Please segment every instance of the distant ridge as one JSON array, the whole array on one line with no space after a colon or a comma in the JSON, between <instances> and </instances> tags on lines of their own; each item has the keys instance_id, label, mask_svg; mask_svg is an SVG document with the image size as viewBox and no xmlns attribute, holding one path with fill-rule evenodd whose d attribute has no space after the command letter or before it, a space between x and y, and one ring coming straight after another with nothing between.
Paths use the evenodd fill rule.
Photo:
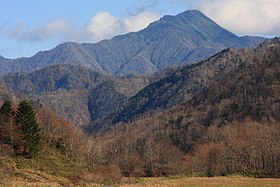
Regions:
<instances>
[{"instance_id":1,"label":"distant ridge","mask_svg":"<svg viewBox=\"0 0 280 187\"><path fill-rule=\"evenodd\" d=\"M189 62L199 61L205 59L226 48L231 47L247 47L254 46L264 40L264 38L256 37L239 37L221 27L213 21L197 10L190 10L174 16L165 16L155 22L150 24L147 28L140 31L119 36L117 36L110 40L104 40L96 44L84 43L86 44L68 43L61 44L49 51L39 52L34 56L29 58L22 58L11 60L0 57L0 74L30 72L45 68L51 65L62 64L67 64L83 66L99 72L105 72L117 75L140 74L151 74L170 65L179 64L185 64Z\"/></svg>"}]
</instances>

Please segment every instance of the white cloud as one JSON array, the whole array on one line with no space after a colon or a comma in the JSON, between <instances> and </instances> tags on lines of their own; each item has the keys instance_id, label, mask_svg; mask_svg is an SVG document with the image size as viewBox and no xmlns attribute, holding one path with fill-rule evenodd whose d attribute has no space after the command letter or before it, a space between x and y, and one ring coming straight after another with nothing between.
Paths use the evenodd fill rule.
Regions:
<instances>
[{"instance_id":1,"label":"white cloud","mask_svg":"<svg viewBox=\"0 0 280 187\"><path fill-rule=\"evenodd\" d=\"M18 25L14 28L10 29L9 36L19 41L38 42L47 39L53 38L62 42L68 41L81 42L97 42L104 39L109 39L117 35L138 31L147 27L150 23L155 21L161 17L156 14L148 12L143 12L138 14L134 16L130 16L125 18L119 18L114 16L107 12L101 12L92 17L88 23L83 27L78 27L64 20L57 20L50 22L45 25L35 28L29 27L23 24Z\"/></svg>"},{"instance_id":2,"label":"white cloud","mask_svg":"<svg viewBox=\"0 0 280 187\"><path fill-rule=\"evenodd\" d=\"M112 16L110 13L106 12L102 12L92 17L91 20L87 26L87 31L91 34L92 38L95 42L104 39L108 39L113 37L114 36L127 33L130 32L135 32L145 28L146 27L152 22L157 21L160 17L160 16L156 14L148 12L144 12L137 14L139 15L132 16L125 18L120 18Z\"/></svg>"},{"instance_id":3,"label":"white cloud","mask_svg":"<svg viewBox=\"0 0 280 187\"><path fill-rule=\"evenodd\" d=\"M43 40L47 38L57 36L55 35L61 34L71 28L71 24L63 20L56 20L51 22L50 22L43 26L35 28L29 27L23 24L18 25L13 29L9 35L11 35L9 36L16 39L19 41L29 41L34 42Z\"/></svg>"},{"instance_id":4,"label":"white cloud","mask_svg":"<svg viewBox=\"0 0 280 187\"><path fill-rule=\"evenodd\" d=\"M192 8L199 9L209 17L214 20L222 26L235 33L240 35L245 34L275 35L279 35L280 31L280 0L217 0L201 0L199 1L195 0L191 1L183 0Z\"/></svg>"},{"instance_id":5,"label":"white cloud","mask_svg":"<svg viewBox=\"0 0 280 187\"><path fill-rule=\"evenodd\" d=\"M135 32L140 30L146 27L151 23L159 19L161 17L158 15L153 13L147 12L142 12L135 16L134 16L124 19L124 24L128 32Z\"/></svg>"},{"instance_id":6,"label":"white cloud","mask_svg":"<svg viewBox=\"0 0 280 187\"><path fill-rule=\"evenodd\" d=\"M106 12L102 12L92 17L90 21L87 26L87 30L91 33L93 39L96 41L107 38L109 38L121 32L121 27L119 27L120 24L119 19Z\"/></svg>"}]
</instances>

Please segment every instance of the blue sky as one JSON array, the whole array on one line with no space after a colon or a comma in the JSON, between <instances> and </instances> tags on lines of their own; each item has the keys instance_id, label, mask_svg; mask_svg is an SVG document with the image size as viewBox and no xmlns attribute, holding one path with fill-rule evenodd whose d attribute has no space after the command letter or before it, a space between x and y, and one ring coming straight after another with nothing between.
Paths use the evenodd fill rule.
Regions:
<instances>
[{"instance_id":1,"label":"blue sky","mask_svg":"<svg viewBox=\"0 0 280 187\"><path fill-rule=\"evenodd\" d=\"M149 23L154 21L165 15L175 15L189 9L198 9L222 26L239 35L244 35L249 34L267 36L275 36L279 34L280 30L280 0L172 0L104 0L100 1L96 0L2 0L0 8L0 55L9 58L15 58L24 56L28 57L33 55L40 50L48 50L63 42L72 41L81 43L84 42L97 42L103 39L108 39L116 35L139 30L145 28Z\"/></svg>"}]
</instances>

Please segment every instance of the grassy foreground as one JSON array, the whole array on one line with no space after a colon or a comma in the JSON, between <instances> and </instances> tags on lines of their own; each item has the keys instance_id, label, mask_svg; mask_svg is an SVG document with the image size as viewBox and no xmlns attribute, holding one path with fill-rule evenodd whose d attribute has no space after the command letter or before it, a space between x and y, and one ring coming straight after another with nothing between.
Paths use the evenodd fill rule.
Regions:
<instances>
[{"instance_id":1,"label":"grassy foreground","mask_svg":"<svg viewBox=\"0 0 280 187\"><path fill-rule=\"evenodd\" d=\"M238 177L214 177L210 178L204 177L189 177L167 178L126 178L122 180L121 184L115 185L111 186L134 187L140 187L144 186L149 187L280 187L280 179L273 179L267 178L259 179L243 177ZM34 180L25 180L17 178L13 178L13 179L1 185L0 186L4 185L5 186L33 186L40 187L47 186L51 187L62 186L79 186L98 187L103 185L91 184L73 184L69 181L64 181L60 177L60 179L56 178L56 179L52 178L52 180L47 180L51 178L45 176L41 176L41 177Z\"/></svg>"}]
</instances>

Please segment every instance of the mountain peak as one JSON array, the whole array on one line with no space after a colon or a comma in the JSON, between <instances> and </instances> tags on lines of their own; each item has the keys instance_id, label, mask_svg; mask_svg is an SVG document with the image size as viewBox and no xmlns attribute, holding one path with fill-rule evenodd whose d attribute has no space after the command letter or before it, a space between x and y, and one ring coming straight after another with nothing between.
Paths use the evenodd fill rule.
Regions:
<instances>
[{"instance_id":1,"label":"mountain peak","mask_svg":"<svg viewBox=\"0 0 280 187\"><path fill-rule=\"evenodd\" d=\"M183 16L188 15L198 16L202 16L206 17L201 11L194 9L192 10L188 10L178 14L177 16L178 16L182 15L180 16L185 15Z\"/></svg>"},{"instance_id":2,"label":"mountain peak","mask_svg":"<svg viewBox=\"0 0 280 187\"><path fill-rule=\"evenodd\" d=\"M188 10L186 11L173 16L171 15L166 15L162 17L159 21L164 22L170 22L187 21L187 23L190 22L195 22L201 20L209 21L213 23L216 23L213 21L201 12L197 10Z\"/></svg>"},{"instance_id":3,"label":"mountain peak","mask_svg":"<svg viewBox=\"0 0 280 187\"><path fill-rule=\"evenodd\" d=\"M175 18L187 16L192 16L201 17L199 16L208 17L206 16L201 12L198 10L188 10L186 11L185 11L176 15L164 15L161 19Z\"/></svg>"},{"instance_id":4,"label":"mountain peak","mask_svg":"<svg viewBox=\"0 0 280 187\"><path fill-rule=\"evenodd\" d=\"M175 31L185 38L191 45L198 46L202 46L206 43L207 48L211 46L219 47L223 46L238 47L242 47L241 41L242 39L233 33L223 28L214 21L209 18L201 12L197 10L189 10L184 12L177 15L173 16L168 15L163 17L158 21L155 22L148 27L148 29L151 28L151 29L158 28L158 31L164 32L164 29L169 29L165 32L173 32Z\"/></svg>"}]
</instances>

